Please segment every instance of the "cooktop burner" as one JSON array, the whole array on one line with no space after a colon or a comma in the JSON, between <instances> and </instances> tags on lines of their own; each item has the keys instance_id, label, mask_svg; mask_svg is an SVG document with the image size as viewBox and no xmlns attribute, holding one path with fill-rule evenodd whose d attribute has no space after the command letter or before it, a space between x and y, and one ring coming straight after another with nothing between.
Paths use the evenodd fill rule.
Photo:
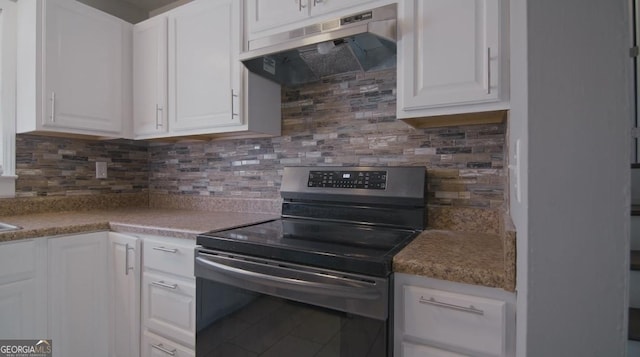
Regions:
<instances>
[{"instance_id":1,"label":"cooktop burner","mask_svg":"<svg viewBox=\"0 0 640 357\"><path fill-rule=\"evenodd\" d=\"M417 232L413 230L383 227L359 224L332 222L293 218L282 218L266 222L227 230L209 232L198 236L196 243L210 249L273 259L375 276L387 276L391 271L392 257L414 238Z\"/></svg>"}]
</instances>

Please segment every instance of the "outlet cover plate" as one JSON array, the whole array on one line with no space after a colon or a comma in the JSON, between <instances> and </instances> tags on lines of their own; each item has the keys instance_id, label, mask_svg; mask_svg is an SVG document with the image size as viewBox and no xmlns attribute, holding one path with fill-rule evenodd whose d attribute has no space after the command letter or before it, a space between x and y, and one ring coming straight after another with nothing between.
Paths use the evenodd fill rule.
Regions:
<instances>
[{"instance_id":1,"label":"outlet cover plate","mask_svg":"<svg viewBox=\"0 0 640 357\"><path fill-rule=\"evenodd\" d=\"M107 163L105 162L96 162L96 178L101 179L106 179L107 177Z\"/></svg>"}]
</instances>

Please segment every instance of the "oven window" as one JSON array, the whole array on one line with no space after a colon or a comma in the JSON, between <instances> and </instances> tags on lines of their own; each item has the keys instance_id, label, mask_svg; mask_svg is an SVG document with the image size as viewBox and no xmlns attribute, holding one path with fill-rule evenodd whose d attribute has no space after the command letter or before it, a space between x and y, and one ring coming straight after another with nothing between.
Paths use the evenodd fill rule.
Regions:
<instances>
[{"instance_id":1,"label":"oven window","mask_svg":"<svg viewBox=\"0 0 640 357\"><path fill-rule=\"evenodd\" d=\"M387 355L387 347L388 329L386 321L377 320L262 294L203 279L197 278L199 299L197 315L198 321L196 341L197 357L223 356L228 357L245 356L302 357L308 356L363 357L382 357Z\"/></svg>"}]
</instances>

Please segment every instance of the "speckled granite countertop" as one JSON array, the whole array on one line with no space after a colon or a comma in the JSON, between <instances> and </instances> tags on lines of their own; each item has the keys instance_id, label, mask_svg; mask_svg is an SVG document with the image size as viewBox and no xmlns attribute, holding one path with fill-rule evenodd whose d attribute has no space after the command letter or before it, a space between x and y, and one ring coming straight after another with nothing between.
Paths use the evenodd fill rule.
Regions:
<instances>
[{"instance_id":1,"label":"speckled granite countertop","mask_svg":"<svg viewBox=\"0 0 640 357\"><path fill-rule=\"evenodd\" d=\"M505 246L503 238L497 234L476 233L435 230L426 230L394 257L393 268L395 272L425 276L438 279L501 288L511 291L515 288L509 276L510 261L505 264L505 257L511 256L505 253Z\"/></svg>"},{"instance_id":2,"label":"speckled granite countertop","mask_svg":"<svg viewBox=\"0 0 640 357\"><path fill-rule=\"evenodd\" d=\"M106 210L72 211L50 213L37 213L18 215L0 216L0 221L23 227L21 230L0 233L0 242L42 237L108 230L125 233L134 233L190 239L195 239L196 235L207 231L234 227L277 218L280 215L218 211L208 211L177 209L121 208ZM393 268L395 272L425 276L445 280L501 288L510 291L515 290L515 235L503 234L458 232L445 230L426 230L394 257Z\"/></svg>"},{"instance_id":3,"label":"speckled granite countertop","mask_svg":"<svg viewBox=\"0 0 640 357\"><path fill-rule=\"evenodd\" d=\"M277 215L248 213L199 211L172 209L151 209L138 208L134 209L120 209L116 210L45 213L0 217L0 221L22 227L22 230L0 233L0 242L49 236L105 230L127 233L134 233L165 236L190 239L194 239L197 234L212 230L228 228L277 218Z\"/></svg>"}]
</instances>

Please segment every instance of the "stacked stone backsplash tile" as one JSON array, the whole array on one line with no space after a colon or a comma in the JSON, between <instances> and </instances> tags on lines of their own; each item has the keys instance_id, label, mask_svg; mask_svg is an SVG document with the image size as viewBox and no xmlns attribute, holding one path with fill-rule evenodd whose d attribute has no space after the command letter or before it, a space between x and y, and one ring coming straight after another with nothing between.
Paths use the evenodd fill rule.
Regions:
<instances>
[{"instance_id":1,"label":"stacked stone backsplash tile","mask_svg":"<svg viewBox=\"0 0 640 357\"><path fill-rule=\"evenodd\" d=\"M468 208L502 209L505 201L505 184L504 159L506 128L504 124L467 126L426 129L416 129L396 120L395 69L377 72L339 75L325 78L322 82L298 87L283 88L283 132L280 138L181 143L168 145L155 144L149 147L150 193L209 196L231 198L278 198L282 168L291 165L368 165L372 166L391 165L426 166L428 174L429 205L433 208L449 206L444 212L453 212L463 216Z\"/></svg>"},{"instance_id":2,"label":"stacked stone backsplash tile","mask_svg":"<svg viewBox=\"0 0 640 357\"><path fill-rule=\"evenodd\" d=\"M124 140L110 141L98 141L17 134L16 147L16 172L19 177L16 183L16 197L52 196L71 196L122 193L148 193L149 174L147 145L143 142L132 142ZM96 179L95 161L107 162L108 179Z\"/></svg>"},{"instance_id":3,"label":"stacked stone backsplash tile","mask_svg":"<svg viewBox=\"0 0 640 357\"><path fill-rule=\"evenodd\" d=\"M384 165L426 166L428 175L429 225L433 228L499 233L501 212L505 203L506 178L504 169L506 125L500 124L423 129L415 129L395 119L396 96L395 69L377 72L345 74L326 78L321 82L298 87L282 88L283 133L280 137L166 144L125 141L97 141L25 135L17 136L17 197L52 196L57 197L120 193L134 194L137 200L162 204L174 201L168 194L181 196L177 206L213 198L233 206L238 202L266 199L260 207L277 207L283 167L293 165L379 166ZM95 179L95 161L108 161L108 179Z\"/></svg>"}]
</instances>

